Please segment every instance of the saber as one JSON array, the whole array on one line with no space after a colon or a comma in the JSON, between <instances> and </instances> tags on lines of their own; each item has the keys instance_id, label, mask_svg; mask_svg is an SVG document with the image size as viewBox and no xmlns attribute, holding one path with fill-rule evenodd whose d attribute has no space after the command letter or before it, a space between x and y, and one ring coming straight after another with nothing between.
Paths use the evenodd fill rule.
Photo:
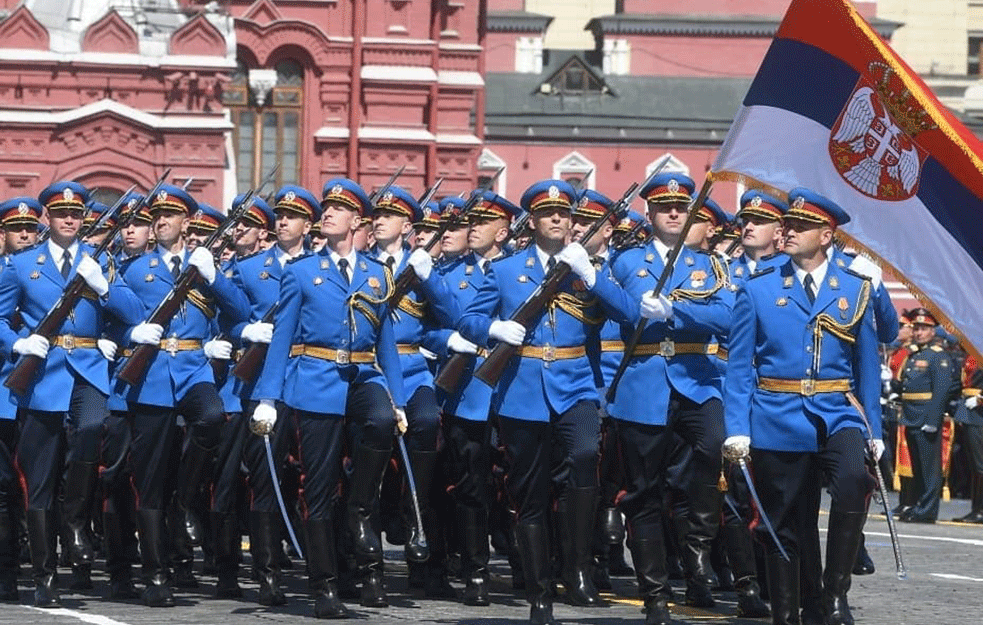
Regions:
<instances>
[{"instance_id":1,"label":"saber","mask_svg":"<svg viewBox=\"0 0 983 625\"><path fill-rule=\"evenodd\" d=\"M752 499L755 506L759 510L759 515L766 528L777 546L783 558L790 563L790 558L779 539L761 503L757 493L744 457L736 460L746 481Z\"/></svg>"},{"instance_id":2,"label":"saber","mask_svg":"<svg viewBox=\"0 0 983 625\"><path fill-rule=\"evenodd\" d=\"M743 522L743 517L737 508L734 502L727 492L723 497L724 500L736 518L741 519Z\"/></svg>"},{"instance_id":3,"label":"saber","mask_svg":"<svg viewBox=\"0 0 983 625\"><path fill-rule=\"evenodd\" d=\"M868 439L868 447L875 470L875 478L886 517L895 560L897 576L899 580L906 580L907 574L893 517L890 510L882 473L874 451L874 441L870 424L864 409L855 396L851 391L847 391L844 395L861 417L864 423Z\"/></svg>"},{"instance_id":4,"label":"saber","mask_svg":"<svg viewBox=\"0 0 983 625\"><path fill-rule=\"evenodd\" d=\"M400 431L397 436L398 443L405 468L409 485L415 515L420 538L420 545L429 551L427 541L422 521L422 517L419 505L415 479L404 439L403 433Z\"/></svg>"},{"instance_id":5,"label":"saber","mask_svg":"<svg viewBox=\"0 0 983 625\"><path fill-rule=\"evenodd\" d=\"M270 473L276 496L283 519L293 546L299 558L303 559L304 555L301 549L288 515L282 494L275 465L269 434L264 434L263 436Z\"/></svg>"}]
</instances>

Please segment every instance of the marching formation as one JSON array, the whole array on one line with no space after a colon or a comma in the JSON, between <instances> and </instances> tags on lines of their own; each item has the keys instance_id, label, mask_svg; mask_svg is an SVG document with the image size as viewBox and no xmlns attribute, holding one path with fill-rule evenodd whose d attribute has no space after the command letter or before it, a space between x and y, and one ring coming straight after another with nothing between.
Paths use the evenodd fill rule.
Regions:
<instances>
[{"instance_id":1,"label":"marching formation","mask_svg":"<svg viewBox=\"0 0 983 625\"><path fill-rule=\"evenodd\" d=\"M285 542L304 562L317 618L347 618L345 601L387 607L383 538L404 546L410 584L432 597L488 606L490 544L509 555L513 586L530 601L530 624L553 623L554 598L584 607L604 606L611 575L625 570L623 545L628 546L648 625L670 623L670 574L686 578L685 604L710 608L720 587L737 590L739 617L771 617L774 624L853 624L847 599L882 444L880 343L894 341L899 324L875 265L834 246L835 230L850 219L847 211L810 189L791 189L786 196L749 190L732 218L683 174L656 172L615 200L557 179L535 183L514 204L491 190L495 178L467 196L434 200L439 182L420 199L391 181L371 195L351 179L329 179L319 195L288 184L264 199L252 190L221 212L162 180L144 196L127 192L113 208L90 201L87 189L68 181L0 205L5 260L0 267L0 343L5 394L0 401L0 596L16 601L20 518L26 522L37 607L59 607L58 542L76 589L91 588L90 572L101 549L110 579L110 599L173 607L175 588L195 587L194 548L201 546L222 598L240 597L241 538L247 532L260 605L284 605ZM911 410L904 413L908 445L919 460L923 494L907 515L937 515L940 480L931 461L935 432ZM832 495L825 559L820 553L817 511L824 482ZM628 210L637 196L647 203L647 216ZM463 595L448 583L452 574L464 581ZM134 585L134 562L140 562L142 589ZM927 397L908 383L906 398Z\"/></svg>"}]
</instances>

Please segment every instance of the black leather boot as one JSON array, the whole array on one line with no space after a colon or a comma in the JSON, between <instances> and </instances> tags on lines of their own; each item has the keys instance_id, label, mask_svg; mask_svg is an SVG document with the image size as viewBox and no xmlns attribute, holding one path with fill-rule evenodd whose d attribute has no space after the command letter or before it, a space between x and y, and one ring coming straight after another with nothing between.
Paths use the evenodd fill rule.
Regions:
<instances>
[{"instance_id":1,"label":"black leather boot","mask_svg":"<svg viewBox=\"0 0 983 625\"><path fill-rule=\"evenodd\" d=\"M551 588L548 534L545 526L538 524L517 524L514 529L525 578L525 587L527 598L531 605L529 625L554 625L553 609Z\"/></svg>"},{"instance_id":2,"label":"black leather boot","mask_svg":"<svg viewBox=\"0 0 983 625\"><path fill-rule=\"evenodd\" d=\"M382 547L379 535L372 522L372 514L379 495L381 480L391 454L390 449L380 450L359 446L353 457L353 472L351 477L346 516L348 529L356 556L361 559L382 562Z\"/></svg>"},{"instance_id":3,"label":"black leather boot","mask_svg":"<svg viewBox=\"0 0 983 625\"><path fill-rule=\"evenodd\" d=\"M842 512L831 509L827 539L826 563L823 575L824 590L823 599L827 625L853 625L854 621L847 600L847 594L851 585L851 574L862 537L862 530L867 514L863 512Z\"/></svg>"},{"instance_id":4,"label":"black leather boot","mask_svg":"<svg viewBox=\"0 0 983 625\"><path fill-rule=\"evenodd\" d=\"M238 574L240 554L241 536L238 523L238 519L234 513L217 512L213 511L211 515L211 522L214 538L215 560L217 571L216 598L241 598L243 593L238 581Z\"/></svg>"},{"instance_id":5,"label":"black leather boot","mask_svg":"<svg viewBox=\"0 0 983 625\"><path fill-rule=\"evenodd\" d=\"M488 590L488 563L490 558L487 509L458 505L456 508L462 534L462 560L465 585L463 603L470 606L490 606Z\"/></svg>"},{"instance_id":6,"label":"black leather boot","mask_svg":"<svg viewBox=\"0 0 983 625\"><path fill-rule=\"evenodd\" d=\"M418 526L416 513L413 504L411 491L407 482L402 509L408 534L404 548L404 553L407 561L416 562L426 562L430 555L430 549L425 538L426 533ZM430 497L430 490L438 455L436 451L414 451L409 452L416 487L417 499L421 515L421 519L429 513Z\"/></svg>"},{"instance_id":7,"label":"black leather boot","mask_svg":"<svg viewBox=\"0 0 983 625\"><path fill-rule=\"evenodd\" d=\"M971 511L962 517L954 518L953 521L966 523L983 524L983 475L974 472L972 479L971 494Z\"/></svg>"},{"instance_id":8,"label":"black leather boot","mask_svg":"<svg viewBox=\"0 0 983 625\"><path fill-rule=\"evenodd\" d=\"M250 541L250 549L254 569L258 577L259 585L259 593L258 602L265 606L277 606L286 604L287 600L280 586L280 568L278 564L279 559L276 555L280 549L278 526L274 513L258 511L251 511L249 519Z\"/></svg>"},{"instance_id":9,"label":"black leather boot","mask_svg":"<svg viewBox=\"0 0 983 625\"><path fill-rule=\"evenodd\" d=\"M771 614L767 604L761 598L760 586L757 579L757 571L750 531L742 522L737 524L723 526L722 530L727 550L727 556L735 579L734 584L738 599L737 610L737 616L741 618L755 618L766 617Z\"/></svg>"},{"instance_id":10,"label":"black leather boot","mask_svg":"<svg viewBox=\"0 0 983 625\"><path fill-rule=\"evenodd\" d=\"M140 548L145 588L142 594L142 601L149 607L173 607L175 603L172 591L169 585L164 556L163 523L164 514L162 510L152 509L138 509L136 515L140 541Z\"/></svg>"},{"instance_id":11,"label":"black leather boot","mask_svg":"<svg viewBox=\"0 0 983 625\"><path fill-rule=\"evenodd\" d=\"M711 556L712 543L718 531L722 500L722 494L717 485L719 466L714 470L707 466L708 462L694 455L691 469L693 473L690 491L688 525L685 535L680 535L680 548L686 576L686 605L704 608L714 607L715 603L710 590L720 583L712 567ZM680 524L681 529L688 524Z\"/></svg>"},{"instance_id":12,"label":"black leather boot","mask_svg":"<svg viewBox=\"0 0 983 625\"><path fill-rule=\"evenodd\" d=\"M61 607L60 599L57 587L56 576L57 557L56 552L57 528L55 511L45 510L27 509L25 514L27 526L35 587L34 602L35 607L48 608Z\"/></svg>"},{"instance_id":13,"label":"black leather boot","mask_svg":"<svg viewBox=\"0 0 983 625\"><path fill-rule=\"evenodd\" d=\"M853 575L869 575L875 573L876 569L873 561L865 547L865 540L863 534L861 534L861 540L855 564L852 571Z\"/></svg>"},{"instance_id":14,"label":"black leather boot","mask_svg":"<svg viewBox=\"0 0 983 625\"><path fill-rule=\"evenodd\" d=\"M773 625L799 625L799 559L795 556L790 556L790 561L786 561L780 553L769 553L766 557L766 564Z\"/></svg>"},{"instance_id":15,"label":"black leather boot","mask_svg":"<svg viewBox=\"0 0 983 625\"><path fill-rule=\"evenodd\" d=\"M671 618L668 606L668 600L671 594L668 582L665 563L666 559L664 544L660 538L633 538L629 543L639 588L639 594L645 605L646 625L669 625Z\"/></svg>"},{"instance_id":16,"label":"black leather boot","mask_svg":"<svg viewBox=\"0 0 983 625\"><path fill-rule=\"evenodd\" d=\"M140 595L133 583L132 564L129 551L130 543L135 542L131 528L124 530L124 522L116 506L115 498L111 496L106 496L103 513L104 546L106 562L106 566L110 579L108 599L113 600L125 600L138 599Z\"/></svg>"},{"instance_id":17,"label":"black leather boot","mask_svg":"<svg viewBox=\"0 0 983 625\"><path fill-rule=\"evenodd\" d=\"M625 529L623 520L620 512L613 506L605 506L602 504L598 514L598 531L599 537L605 544L619 544L623 542L625 537Z\"/></svg>"},{"instance_id":18,"label":"black leather boot","mask_svg":"<svg viewBox=\"0 0 983 625\"><path fill-rule=\"evenodd\" d=\"M93 507L93 499L98 478L97 463L73 461L67 464L65 475L65 485L63 507L63 519L65 527L70 563L74 566L92 565L95 558L90 533L90 518Z\"/></svg>"},{"instance_id":19,"label":"black leather boot","mask_svg":"<svg viewBox=\"0 0 983 625\"><path fill-rule=\"evenodd\" d=\"M325 519L308 519L305 523L307 539L307 558L310 586L315 592L314 617L324 619L334 619L349 618L349 613L339 598L337 588L337 558L332 521Z\"/></svg>"},{"instance_id":20,"label":"black leather boot","mask_svg":"<svg viewBox=\"0 0 983 625\"><path fill-rule=\"evenodd\" d=\"M200 521L192 510L193 501L202 485L205 471L215 454L215 448L205 448L199 445L193 436L190 435L187 449L184 453L179 469L177 486L176 501L180 514L181 525L170 530L175 534L184 533L186 539L191 546L201 546L203 534Z\"/></svg>"},{"instance_id":21,"label":"black leather boot","mask_svg":"<svg viewBox=\"0 0 983 625\"><path fill-rule=\"evenodd\" d=\"M599 595L593 581L591 568L593 560L594 515L584 511L596 510L598 491L597 487L577 488L568 487L563 495L564 507L558 507L560 532L559 541L562 552L562 566L561 577L566 590L566 599L573 605L585 607L599 607L607 604Z\"/></svg>"},{"instance_id":22,"label":"black leather boot","mask_svg":"<svg viewBox=\"0 0 983 625\"><path fill-rule=\"evenodd\" d=\"M172 573L170 580L173 587L187 589L197 589L200 585L194 573L194 547L190 541L190 534L187 530L186 521L190 518L177 502L176 499L172 499L169 506L167 520L167 529L169 536L169 545L171 549L168 560Z\"/></svg>"}]
</instances>

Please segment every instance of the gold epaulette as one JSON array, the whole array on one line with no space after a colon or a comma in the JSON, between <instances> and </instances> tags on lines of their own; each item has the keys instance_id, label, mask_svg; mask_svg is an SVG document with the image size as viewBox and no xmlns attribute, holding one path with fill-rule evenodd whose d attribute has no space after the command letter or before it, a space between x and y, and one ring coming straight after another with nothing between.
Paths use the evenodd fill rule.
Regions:
<instances>
[{"instance_id":1,"label":"gold epaulette","mask_svg":"<svg viewBox=\"0 0 983 625\"><path fill-rule=\"evenodd\" d=\"M591 325L598 325L604 321L604 316L595 317L588 314L588 309L593 308L597 303L597 298L593 296L582 300L574 295L560 292L551 301L549 305L551 314L555 311L555 308L559 308L579 321Z\"/></svg>"},{"instance_id":2,"label":"gold epaulette","mask_svg":"<svg viewBox=\"0 0 983 625\"><path fill-rule=\"evenodd\" d=\"M705 290L695 289L675 289L669 294L669 299L674 301L707 299L727 284L727 273L717 258L712 255L708 255L715 278L713 287Z\"/></svg>"},{"instance_id":3,"label":"gold epaulette","mask_svg":"<svg viewBox=\"0 0 983 625\"><path fill-rule=\"evenodd\" d=\"M207 318L211 319L215 317L216 313L213 299L206 296L196 289L193 289L188 293L187 300L204 313Z\"/></svg>"},{"instance_id":4,"label":"gold epaulette","mask_svg":"<svg viewBox=\"0 0 983 625\"><path fill-rule=\"evenodd\" d=\"M399 303L398 308L403 311L418 319L424 316L426 305L425 301L418 302L414 300L408 295L403 297Z\"/></svg>"}]
</instances>

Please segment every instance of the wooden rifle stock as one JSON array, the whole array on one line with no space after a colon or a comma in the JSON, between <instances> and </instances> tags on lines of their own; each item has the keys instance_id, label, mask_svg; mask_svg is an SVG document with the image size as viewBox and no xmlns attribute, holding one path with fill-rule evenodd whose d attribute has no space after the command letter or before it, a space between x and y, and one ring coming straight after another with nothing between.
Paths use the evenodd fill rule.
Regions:
<instances>
[{"instance_id":1,"label":"wooden rifle stock","mask_svg":"<svg viewBox=\"0 0 983 625\"><path fill-rule=\"evenodd\" d=\"M255 380L264 361L269 347L269 343L252 343L242 354L232 371L232 375L246 383L250 383ZM263 317L261 321L264 323L272 323L279 305L277 301Z\"/></svg>"}]
</instances>

